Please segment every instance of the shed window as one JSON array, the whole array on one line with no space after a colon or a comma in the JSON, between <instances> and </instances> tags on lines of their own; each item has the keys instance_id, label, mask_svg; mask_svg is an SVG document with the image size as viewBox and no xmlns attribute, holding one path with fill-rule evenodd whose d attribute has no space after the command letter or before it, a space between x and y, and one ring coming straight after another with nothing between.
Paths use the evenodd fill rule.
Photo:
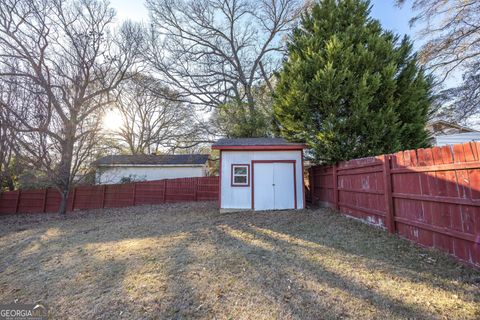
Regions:
<instances>
[{"instance_id":1,"label":"shed window","mask_svg":"<svg viewBox=\"0 0 480 320\"><path fill-rule=\"evenodd\" d=\"M246 165L232 165L232 186L249 186L249 165L244 164Z\"/></svg>"}]
</instances>

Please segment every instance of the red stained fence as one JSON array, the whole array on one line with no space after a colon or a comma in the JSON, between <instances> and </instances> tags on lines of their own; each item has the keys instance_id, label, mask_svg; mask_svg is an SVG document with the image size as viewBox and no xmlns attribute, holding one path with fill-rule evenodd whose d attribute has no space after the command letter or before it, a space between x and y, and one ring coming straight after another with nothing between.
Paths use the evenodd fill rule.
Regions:
<instances>
[{"instance_id":1,"label":"red stained fence","mask_svg":"<svg viewBox=\"0 0 480 320\"><path fill-rule=\"evenodd\" d=\"M122 207L149 204L155 204L190 201L218 201L219 177L196 177L189 178L170 179L122 184L118 184L75 187L69 194L67 207L69 211L87 209ZM60 193L55 189L44 189L40 190L22 190L0 193L0 214L29 213L56 212L60 208Z\"/></svg>"},{"instance_id":2,"label":"red stained fence","mask_svg":"<svg viewBox=\"0 0 480 320\"><path fill-rule=\"evenodd\" d=\"M399 152L394 154L353 160L330 166L314 166L309 171L310 197L314 204L322 203L333 207L348 215L381 227L424 246L438 248L467 263L480 267L480 142L473 142L448 146Z\"/></svg>"}]
</instances>

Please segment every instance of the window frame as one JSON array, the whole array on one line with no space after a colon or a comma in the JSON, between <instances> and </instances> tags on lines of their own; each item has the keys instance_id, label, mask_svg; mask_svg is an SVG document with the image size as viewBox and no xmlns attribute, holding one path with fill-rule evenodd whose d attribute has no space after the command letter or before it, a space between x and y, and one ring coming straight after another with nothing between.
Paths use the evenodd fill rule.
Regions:
<instances>
[{"instance_id":1,"label":"window frame","mask_svg":"<svg viewBox=\"0 0 480 320\"><path fill-rule=\"evenodd\" d=\"M250 185L250 164L231 164L231 186L234 187L249 187ZM236 167L244 167L248 170L247 171L246 175L243 174L239 175L240 174L235 175L235 173L234 172ZM246 176L247 180L247 182L245 183L235 183L234 181L235 176L242 176Z\"/></svg>"}]
</instances>

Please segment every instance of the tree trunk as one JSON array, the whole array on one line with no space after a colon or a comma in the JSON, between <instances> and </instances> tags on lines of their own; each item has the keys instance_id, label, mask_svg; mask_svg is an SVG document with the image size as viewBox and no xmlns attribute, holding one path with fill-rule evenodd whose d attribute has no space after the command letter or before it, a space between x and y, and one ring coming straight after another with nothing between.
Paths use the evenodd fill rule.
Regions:
<instances>
[{"instance_id":1,"label":"tree trunk","mask_svg":"<svg viewBox=\"0 0 480 320\"><path fill-rule=\"evenodd\" d=\"M248 106L249 112L250 117L252 117L254 113L255 109L255 101L253 95L251 91L251 89L247 89L246 92Z\"/></svg>"},{"instance_id":2,"label":"tree trunk","mask_svg":"<svg viewBox=\"0 0 480 320\"><path fill-rule=\"evenodd\" d=\"M61 152L62 152L61 159L59 166L58 178L58 182L57 186L59 187L62 198L59 210L60 215L66 215L67 203L68 196L72 181L72 176L71 169L73 158L74 146L74 142L75 132L76 126L71 124L72 123L67 123L66 128L66 138L62 145Z\"/></svg>"},{"instance_id":3,"label":"tree trunk","mask_svg":"<svg viewBox=\"0 0 480 320\"><path fill-rule=\"evenodd\" d=\"M14 183L12 177L10 176L6 178L6 181L9 191L14 191L15 189Z\"/></svg>"},{"instance_id":4,"label":"tree trunk","mask_svg":"<svg viewBox=\"0 0 480 320\"><path fill-rule=\"evenodd\" d=\"M61 201L59 209L59 215L65 216L66 215L67 205L69 190L65 190L61 192Z\"/></svg>"}]
</instances>

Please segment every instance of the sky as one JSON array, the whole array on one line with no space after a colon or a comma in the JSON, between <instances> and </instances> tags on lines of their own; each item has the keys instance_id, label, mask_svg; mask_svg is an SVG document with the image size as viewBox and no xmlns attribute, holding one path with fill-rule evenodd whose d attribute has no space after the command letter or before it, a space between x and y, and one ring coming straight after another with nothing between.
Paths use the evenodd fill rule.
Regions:
<instances>
[{"instance_id":1,"label":"sky","mask_svg":"<svg viewBox=\"0 0 480 320\"><path fill-rule=\"evenodd\" d=\"M408 4L400 8L396 7L394 4L395 0L372 0L372 16L377 19L380 20L384 28L400 34L407 34L413 37L415 34L414 30L410 29L408 22L413 15ZM145 6L144 1L140 0L135 1L129 0L110 0L111 6L117 10L117 20L120 21L128 19L139 22L144 21L144 22L148 21L148 12Z\"/></svg>"},{"instance_id":2,"label":"sky","mask_svg":"<svg viewBox=\"0 0 480 320\"><path fill-rule=\"evenodd\" d=\"M400 8L395 5L393 0L373 0L372 3L372 10L371 14L373 18L380 20L381 24L385 29L393 31L398 34L403 35L407 34L413 39L415 40L415 29L411 29L409 26L409 21L414 14L411 10L408 3Z\"/></svg>"},{"instance_id":3,"label":"sky","mask_svg":"<svg viewBox=\"0 0 480 320\"><path fill-rule=\"evenodd\" d=\"M148 12L145 6L145 1L141 0L110 0L111 5L117 12L117 20L120 21L129 19L138 22L143 22L141 21L147 22L148 18Z\"/></svg>"}]
</instances>

